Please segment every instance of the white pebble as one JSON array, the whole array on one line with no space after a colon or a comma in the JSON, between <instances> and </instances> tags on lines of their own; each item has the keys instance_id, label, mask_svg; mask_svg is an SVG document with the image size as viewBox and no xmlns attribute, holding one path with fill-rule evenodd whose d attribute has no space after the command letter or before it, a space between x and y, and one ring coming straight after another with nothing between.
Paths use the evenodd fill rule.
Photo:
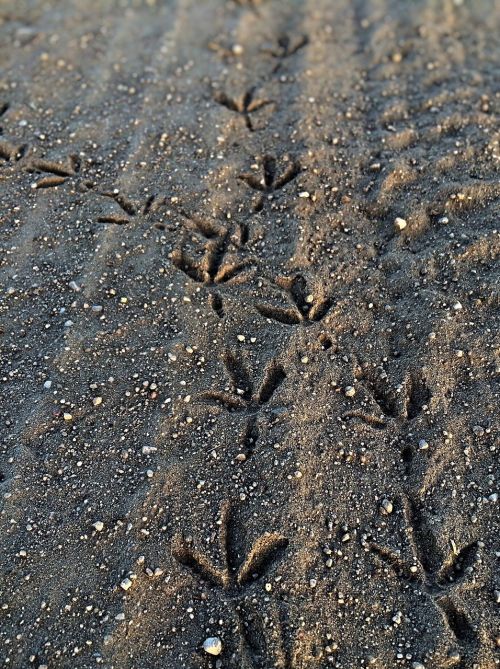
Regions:
<instances>
[{"instance_id":1,"label":"white pebble","mask_svg":"<svg viewBox=\"0 0 500 669\"><path fill-rule=\"evenodd\" d=\"M222 640L218 637L210 637L205 640L203 644L203 648L205 652L211 655L217 656L221 654L222 650Z\"/></svg>"},{"instance_id":2,"label":"white pebble","mask_svg":"<svg viewBox=\"0 0 500 669\"><path fill-rule=\"evenodd\" d=\"M45 381L43 385L45 389L50 389L52 384L52 381L48 380L46 381Z\"/></svg>"},{"instance_id":3,"label":"white pebble","mask_svg":"<svg viewBox=\"0 0 500 669\"><path fill-rule=\"evenodd\" d=\"M127 591L132 585L132 581L128 578L126 578L121 581L120 586L124 591Z\"/></svg>"},{"instance_id":4,"label":"white pebble","mask_svg":"<svg viewBox=\"0 0 500 669\"><path fill-rule=\"evenodd\" d=\"M104 523L101 521L97 521L93 523L93 527L97 530L96 531L100 532L102 531L104 527Z\"/></svg>"},{"instance_id":5,"label":"white pebble","mask_svg":"<svg viewBox=\"0 0 500 669\"><path fill-rule=\"evenodd\" d=\"M344 392L346 397L353 397L356 393L356 391L354 387L352 386L347 386Z\"/></svg>"},{"instance_id":6,"label":"white pebble","mask_svg":"<svg viewBox=\"0 0 500 669\"><path fill-rule=\"evenodd\" d=\"M397 217L394 222L394 225L397 230L400 231L404 230L407 226L407 222L404 218Z\"/></svg>"},{"instance_id":7,"label":"white pebble","mask_svg":"<svg viewBox=\"0 0 500 669\"><path fill-rule=\"evenodd\" d=\"M418 446L420 450L425 450L429 448L429 445L427 441L423 439L422 439L420 440L419 441Z\"/></svg>"},{"instance_id":8,"label":"white pebble","mask_svg":"<svg viewBox=\"0 0 500 669\"><path fill-rule=\"evenodd\" d=\"M380 510L382 514L391 514L393 510L393 504L390 500L386 499L384 499L381 504Z\"/></svg>"}]
</instances>

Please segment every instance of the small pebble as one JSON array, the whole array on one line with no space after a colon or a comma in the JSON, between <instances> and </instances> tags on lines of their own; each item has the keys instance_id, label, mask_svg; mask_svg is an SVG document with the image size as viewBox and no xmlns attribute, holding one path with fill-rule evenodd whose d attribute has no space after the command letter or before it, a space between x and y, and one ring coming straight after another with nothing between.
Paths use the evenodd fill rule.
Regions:
<instances>
[{"instance_id":1,"label":"small pebble","mask_svg":"<svg viewBox=\"0 0 500 669\"><path fill-rule=\"evenodd\" d=\"M427 441L423 439L421 439L418 444L419 450L427 450L429 447L429 445Z\"/></svg>"},{"instance_id":2,"label":"small pebble","mask_svg":"<svg viewBox=\"0 0 500 669\"><path fill-rule=\"evenodd\" d=\"M127 591L132 585L132 581L128 578L126 578L121 581L120 586L124 591Z\"/></svg>"},{"instance_id":3,"label":"small pebble","mask_svg":"<svg viewBox=\"0 0 500 669\"><path fill-rule=\"evenodd\" d=\"M394 225L397 230L400 231L404 230L407 226L407 222L404 218L397 217L394 222Z\"/></svg>"},{"instance_id":4,"label":"small pebble","mask_svg":"<svg viewBox=\"0 0 500 669\"><path fill-rule=\"evenodd\" d=\"M494 590L494 594L495 602L496 604L500 604L500 590Z\"/></svg>"},{"instance_id":5,"label":"small pebble","mask_svg":"<svg viewBox=\"0 0 500 669\"><path fill-rule=\"evenodd\" d=\"M50 389L52 384L52 381L48 380L46 381L45 381L43 385L45 389Z\"/></svg>"},{"instance_id":6,"label":"small pebble","mask_svg":"<svg viewBox=\"0 0 500 669\"><path fill-rule=\"evenodd\" d=\"M207 654L217 656L221 654L222 650L222 643L220 637L210 637L205 640L203 644L203 648Z\"/></svg>"},{"instance_id":7,"label":"small pebble","mask_svg":"<svg viewBox=\"0 0 500 669\"><path fill-rule=\"evenodd\" d=\"M97 530L96 531L100 532L102 531L104 527L104 523L101 521L97 521L93 523L93 527Z\"/></svg>"},{"instance_id":8,"label":"small pebble","mask_svg":"<svg viewBox=\"0 0 500 669\"><path fill-rule=\"evenodd\" d=\"M73 418L72 414L68 413L64 413L63 416L64 420L70 422Z\"/></svg>"},{"instance_id":9,"label":"small pebble","mask_svg":"<svg viewBox=\"0 0 500 669\"><path fill-rule=\"evenodd\" d=\"M380 511L383 514L391 514L393 510L393 504L390 500L386 499L384 499L381 504Z\"/></svg>"},{"instance_id":10,"label":"small pebble","mask_svg":"<svg viewBox=\"0 0 500 669\"><path fill-rule=\"evenodd\" d=\"M411 666L412 666L412 669L425 669L425 665L424 665L420 662L416 661L418 662L413 662Z\"/></svg>"},{"instance_id":11,"label":"small pebble","mask_svg":"<svg viewBox=\"0 0 500 669\"><path fill-rule=\"evenodd\" d=\"M98 406L102 404L103 398L99 396L100 397L94 397L92 401L94 406Z\"/></svg>"},{"instance_id":12,"label":"small pebble","mask_svg":"<svg viewBox=\"0 0 500 669\"><path fill-rule=\"evenodd\" d=\"M392 621L397 625L401 624L402 620L402 614L399 610L392 618Z\"/></svg>"},{"instance_id":13,"label":"small pebble","mask_svg":"<svg viewBox=\"0 0 500 669\"><path fill-rule=\"evenodd\" d=\"M356 391L354 387L352 386L347 386L344 392L346 397L353 397L356 393Z\"/></svg>"},{"instance_id":14,"label":"small pebble","mask_svg":"<svg viewBox=\"0 0 500 669\"><path fill-rule=\"evenodd\" d=\"M81 289L75 281L70 281L69 286L70 288L76 292L80 292Z\"/></svg>"}]
</instances>

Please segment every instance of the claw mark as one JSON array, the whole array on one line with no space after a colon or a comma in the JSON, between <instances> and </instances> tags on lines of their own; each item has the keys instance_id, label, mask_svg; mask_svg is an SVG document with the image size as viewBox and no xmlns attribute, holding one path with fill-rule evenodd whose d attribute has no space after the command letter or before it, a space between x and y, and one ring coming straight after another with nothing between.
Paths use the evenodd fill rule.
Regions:
<instances>
[{"instance_id":1,"label":"claw mark","mask_svg":"<svg viewBox=\"0 0 500 669\"><path fill-rule=\"evenodd\" d=\"M306 282L303 276L297 274L294 278L281 277L276 281L287 293L292 303L290 307L283 308L264 304L256 304L255 307L260 314L266 317L288 325L304 324L308 324L322 320L327 314L333 304L333 298L316 297L312 294L308 292Z\"/></svg>"},{"instance_id":2,"label":"claw mark","mask_svg":"<svg viewBox=\"0 0 500 669\"><path fill-rule=\"evenodd\" d=\"M462 581L466 579L478 557L478 542L472 542L459 550L452 541L452 549L446 559L442 559L436 540L425 513L413 499L407 498L404 502L405 513L408 523L413 559L411 563L405 561L395 551L372 542L367 544L370 551L380 560L388 565L398 577L407 581L417 581L440 612L449 628L459 643L471 654L475 651L479 643L478 635L463 612L458 609L452 599L454 590Z\"/></svg>"},{"instance_id":3,"label":"claw mark","mask_svg":"<svg viewBox=\"0 0 500 669\"><path fill-rule=\"evenodd\" d=\"M259 388L254 393L254 385L242 362L232 352L228 351L224 354L223 361L232 384L232 392L206 391L198 396L205 402L221 406L230 412L238 411L243 412L250 416L255 416L261 409L263 405L268 403L278 388L286 378L286 374L282 366L275 359L270 362L265 371L263 380Z\"/></svg>"},{"instance_id":4,"label":"claw mark","mask_svg":"<svg viewBox=\"0 0 500 669\"><path fill-rule=\"evenodd\" d=\"M407 419L414 419L422 412L423 408L427 405L431 398L431 394L423 379L415 375L409 378L408 386L406 408Z\"/></svg>"},{"instance_id":5,"label":"claw mark","mask_svg":"<svg viewBox=\"0 0 500 669\"><path fill-rule=\"evenodd\" d=\"M218 316L221 320L224 316L224 312L222 300L220 296L216 293L211 293L209 297L209 302L212 308Z\"/></svg>"},{"instance_id":6,"label":"claw mark","mask_svg":"<svg viewBox=\"0 0 500 669\"><path fill-rule=\"evenodd\" d=\"M245 460L248 460L252 455L258 440L259 436L259 432L256 419L255 417L250 417L247 421L241 440L241 444L244 457L245 455Z\"/></svg>"},{"instance_id":7,"label":"claw mark","mask_svg":"<svg viewBox=\"0 0 500 669\"><path fill-rule=\"evenodd\" d=\"M222 92L215 93L215 101L228 109L241 115L244 119L246 126L250 131L254 131L255 129L252 119L252 114L267 106L275 103L265 99L257 99L254 97L255 87L248 89L240 98L233 98Z\"/></svg>"},{"instance_id":8,"label":"claw mark","mask_svg":"<svg viewBox=\"0 0 500 669\"><path fill-rule=\"evenodd\" d=\"M299 162L294 160L278 175L276 162L276 158L270 155L265 155L262 160L261 176L251 173L238 175L238 179L245 182L249 187L258 192L265 194L271 194L281 189L297 177L301 170ZM263 195L256 206L256 210L261 210L264 204Z\"/></svg>"},{"instance_id":9,"label":"claw mark","mask_svg":"<svg viewBox=\"0 0 500 669\"><path fill-rule=\"evenodd\" d=\"M255 540L245 556L240 554L241 537L240 532L241 525L235 520L230 501L225 501L221 509L221 528L219 540L224 556L224 564L222 568L214 565L210 558L199 552L183 536L176 536L172 543L172 555L176 561L189 569L195 577L207 582L219 590L221 595L233 609L236 618L239 635L239 651L243 660L251 663L252 649L249 640L255 638L255 634L248 634L249 617L244 614L244 603L247 590L252 583L266 575L283 557L289 542L285 537L278 533L264 533Z\"/></svg>"}]
</instances>

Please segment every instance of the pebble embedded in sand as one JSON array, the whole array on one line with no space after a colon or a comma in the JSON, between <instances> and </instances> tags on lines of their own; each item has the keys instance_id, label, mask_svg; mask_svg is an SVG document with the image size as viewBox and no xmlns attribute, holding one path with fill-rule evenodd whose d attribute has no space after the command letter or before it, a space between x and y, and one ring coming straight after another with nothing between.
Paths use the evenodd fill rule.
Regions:
<instances>
[{"instance_id":1,"label":"pebble embedded in sand","mask_svg":"<svg viewBox=\"0 0 500 669\"><path fill-rule=\"evenodd\" d=\"M126 578L121 581L120 586L124 591L127 591L132 585L132 581L128 578Z\"/></svg>"},{"instance_id":2,"label":"pebble embedded in sand","mask_svg":"<svg viewBox=\"0 0 500 669\"><path fill-rule=\"evenodd\" d=\"M217 656L221 654L222 650L222 643L220 637L208 637L203 643L203 648L206 653L212 655Z\"/></svg>"},{"instance_id":3,"label":"pebble embedded in sand","mask_svg":"<svg viewBox=\"0 0 500 669\"><path fill-rule=\"evenodd\" d=\"M400 231L404 230L407 226L407 222L405 219L398 217L397 216L394 222L394 226L396 230Z\"/></svg>"},{"instance_id":4,"label":"pebble embedded in sand","mask_svg":"<svg viewBox=\"0 0 500 669\"><path fill-rule=\"evenodd\" d=\"M356 393L356 391L354 387L352 386L346 386L345 390L344 392L346 397L353 397Z\"/></svg>"},{"instance_id":5,"label":"pebble embedded in sand","mask_svg":"<svg viewBox=\"0 0 500 669\"><path fill-rule=\"evenodd\" d=\"M68 422L72 420L73 418L72 414L68 413L64 413L63 416L64 420Z\"/></svg>"},{"instance_id":6,"label":"pebble embedded in sand","mask_svg":"<svg viewBox=\"0 0 500 669\"><path fill-rule=\"evenodd\" d=\"M420 662L413 662L411 666L412 666L412 669L425 669L425 665L424 665Z\"/></svg>"},{"instance_id":7,"label":"pebble embedded in sand","mask_svg":"<svg viewBox=\"0 0 500 669\"><path fill-rule=\"evenodd\" d=\"M393 509L393 504L390 500L386 499L383 499L383 500L380 507L380 511L383 515L387 515L392 513Z\"/></svg>"},{"instance_id":8,"label":"pebble embedded in sand","mask_svg":"<svg viewBox=\"0 0 500 669\"><path fill-rule=\"evenodd\" d=\"M429 445L427 441L423 439L420 439L418 443L419 450L427 450L429 447Z\"/></svg>"},{"instance_id":9,"label":"pebble embedded in sand","mask_svg":"<svg viewBox=\"0 0 500 669\"><path fill-rule=\"evenodd\" d=\"M104 523L101 521L97 521L93 523L93 527L95 528L97 532L101 532L102 531L104 527Z\"/></svg>"}]
</instances>

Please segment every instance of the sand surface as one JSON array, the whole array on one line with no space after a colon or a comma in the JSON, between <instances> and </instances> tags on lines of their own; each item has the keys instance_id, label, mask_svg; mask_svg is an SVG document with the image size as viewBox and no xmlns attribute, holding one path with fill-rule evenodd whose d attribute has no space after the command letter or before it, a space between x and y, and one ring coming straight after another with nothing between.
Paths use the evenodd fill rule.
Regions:
<instances>
[{"instance_id":1,"label":"sand surface","mask_svg":"<svg viewBox=\"0 0 500 669\"><path fill-rule=\"evenodd\" d=\"M0 666L23 669L225 669L493 669L500 665L499 402L499 213L500 7L494 0L3 0L0 5ZM219 637L223 652L211 656L201 646L208 637Z\"/></svg>"}]
</instances>

